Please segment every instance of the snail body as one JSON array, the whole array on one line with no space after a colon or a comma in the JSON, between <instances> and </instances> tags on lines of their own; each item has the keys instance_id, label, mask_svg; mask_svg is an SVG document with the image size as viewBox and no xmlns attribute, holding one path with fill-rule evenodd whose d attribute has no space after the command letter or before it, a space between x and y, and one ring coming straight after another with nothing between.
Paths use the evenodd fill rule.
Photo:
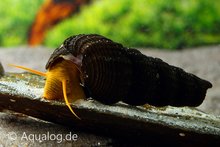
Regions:
<instances>
[{"instance_id":1,"label":"snail body","mask_svg":"<svg viewBox=\"0 0 220 147\"><path fill-rule=\"evenodd\" d=\"M144 55L139 51L135 49L126 48L120 44L115 42L100 35L92 34L88 35L80 34L82 35L72 36L66 39L62 45L53 52L46 65L47 72L46 75L46 82L44 92L45 99L68 98L72 101L79 99L85 99L86 97L90 97L104 104L113 104L122 101L131 105L141 105L148 104L156 106L165 106L169 105L174 106L197 106L201 104L205 97L207 89L212 87L211 83L185 71L180 68L170 65L158 58L155 58Z\"/></svg>"}]
</instances>

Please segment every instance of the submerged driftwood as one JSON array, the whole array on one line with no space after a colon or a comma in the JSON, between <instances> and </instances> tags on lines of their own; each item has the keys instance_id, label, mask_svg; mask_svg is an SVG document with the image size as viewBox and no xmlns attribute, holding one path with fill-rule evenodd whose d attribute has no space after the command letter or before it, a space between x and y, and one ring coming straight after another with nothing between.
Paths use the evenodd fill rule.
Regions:
<instances>
[{"instance_id":1,"label":"submerged driftwood","mask_svg":"<svg viewBox=\"0 0 220 147\"><path fill-rule=\"evenodd\" d=\"M102 135L103 136L109 136L121 141L132 142L139 145L148 144L153 142L156 144L161 144L165 143L168 144L199 145L220 144L220 118L216 116L207 114L197 110L195 108L183 107L179 108L171 107L165 107L159 108L148 106L147 108L130 106L120 103L110 106L102 104L93 100L83 100L71 105L81 120L79 120L71 113L63 101L49 101L42 98L41 97L45 80L41 77L27 73L19 74L8 73L0 79L0 110L10 110L52 122L75 128L79 130L87 131Z\"/></svg>"}]
</instances>

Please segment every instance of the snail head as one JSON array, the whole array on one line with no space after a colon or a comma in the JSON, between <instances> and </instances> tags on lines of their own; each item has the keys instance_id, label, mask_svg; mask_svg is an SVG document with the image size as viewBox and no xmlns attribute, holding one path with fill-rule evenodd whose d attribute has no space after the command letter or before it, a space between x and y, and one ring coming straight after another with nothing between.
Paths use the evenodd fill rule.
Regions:
<instances>
[{"instance_id":1,"label":"snail head","mask_svg":"<svg viewBox=\"0 0 220 147\"><path fill-rule=\"evenodd\" d=\"M60 99L64 99L66 104L70 110L76 117L80 119L75 113L72 109L69 102L74 102L79 99L85 99L86 97L83 89L81 85L80 84L80 71L79 69L72 61L63 59L64 58L60 58L60 59L49 67L46 73L45 73L32 69L17 65L11 64L10 65L10 66L17 67L35 74L46 77L46 79L43 96L44 98L49 100Z\"/></svg>"}]
</instances>

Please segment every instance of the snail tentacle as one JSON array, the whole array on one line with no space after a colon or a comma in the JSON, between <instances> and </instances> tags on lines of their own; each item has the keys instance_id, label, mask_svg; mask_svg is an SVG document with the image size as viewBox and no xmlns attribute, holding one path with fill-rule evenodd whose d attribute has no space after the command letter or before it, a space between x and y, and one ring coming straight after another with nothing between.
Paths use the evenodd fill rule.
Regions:
<instances>
[{"instance_id":1,"label":"snail tentacle","mask_svg":"<svg viewBox=\"0 0 220 147\"><path fill-rule=\"evenodd\" d=\"M63 93L65 102L69 109L74 115L75 116L79 119L81 118L79 117L78 117L71 107L67 97L67 91L66 93L67 89L67 85L66 87L67 83L67 82L68 81L64 80L62 82Z\"/></svg>"},{"instance_id":2,"label":"snail tentacle","mask_svg":"<svg viewBox=\"0 0 220 147\"><path fill-rule=\"evenodd\" d=\"M46 73L45 73L32 69L22 66L13 64L9 64L9 66L11 66L25 70L38 75L46 77Z\"/></svg>"}]
</instances>

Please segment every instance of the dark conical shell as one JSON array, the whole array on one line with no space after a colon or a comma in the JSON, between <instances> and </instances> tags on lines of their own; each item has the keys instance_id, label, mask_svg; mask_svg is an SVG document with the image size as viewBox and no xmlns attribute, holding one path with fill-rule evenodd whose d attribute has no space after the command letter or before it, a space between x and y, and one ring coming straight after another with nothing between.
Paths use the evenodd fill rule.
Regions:
<instances>
[{"instance_id":1,"label":"dark conical shell","mask_svg":"<svg viewBox=\"0 0 220 147\"><path fill-rule=\"evenodd\" d=\"M148 103L157 106L164 106L168 105L177 106L197 106L201 104L205 97L208 88L212 87L211 83L201 79L196 76L186 72L180 68L172 66L164 62L160 59L146 56L136 49L129 49L104 37L99 35L92 34L90 35L83 35L73 36L66 39L61 47L55 50L48 62L46 66L47 69L60 60L57 60L61 57L68 60L72 60L81 69L82 75L82 82L88 90L91 97L105 104L112 104L121 101L133 105L142 105Z\"/></svg>"}]
</instances>

